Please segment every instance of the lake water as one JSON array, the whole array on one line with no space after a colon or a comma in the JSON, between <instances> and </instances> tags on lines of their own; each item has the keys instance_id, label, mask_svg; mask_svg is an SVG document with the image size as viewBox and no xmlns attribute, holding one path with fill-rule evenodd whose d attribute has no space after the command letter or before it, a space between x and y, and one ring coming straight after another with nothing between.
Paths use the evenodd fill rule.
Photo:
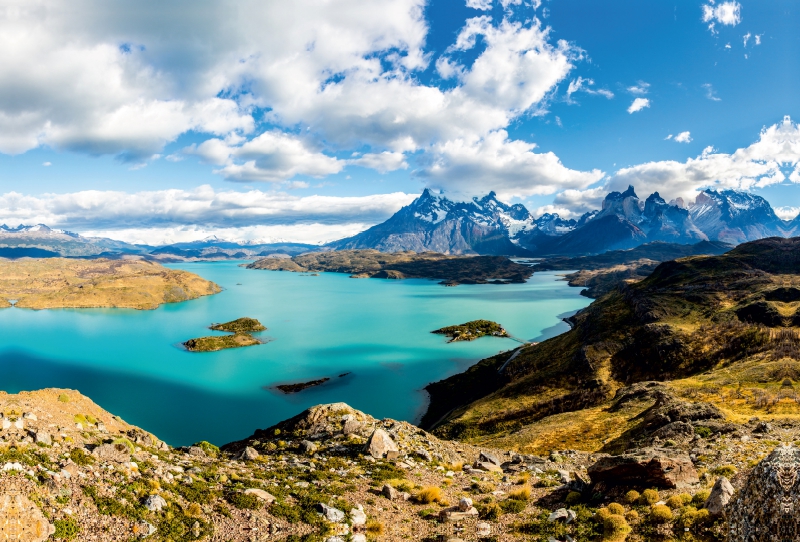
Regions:
<instances>
[{"instance_id":1,"label":"lake water","mask_svg":"<svg viewBox=\"0 0 800 542\"><path fill-rule=\"evenodd\" d=\"M244 269L236 261L171 265L200 275L224 287L223 293L182 303L165 305L151 312L121 309L0 310L0 389L12 392L49 387L73 388L82 392L107 410L150 431L174 446L205 440L220 444L248 436L257 428L265 428L314 404L343 401L378 418L387 417L414 421L423 414L427 398L423 386L461 371L480 359L518 346L512 339L491 338L448 344L443 336L430 334L431 330L480 318L498 321L513 335L528 340L542 340L569 329L560 319L590 303L554 273L536 273L526 284L442 286L427 280L351 279L345 274L324 273L319 276ZM206 326L245 316L258 318L269 330L256 335L270 342L257 346L210 353L190 353L179 345L187 339L212 334ZM309 380L330 377L329 383L287 396L271 387L277 384Z\"/></svg>"}]
</instances>

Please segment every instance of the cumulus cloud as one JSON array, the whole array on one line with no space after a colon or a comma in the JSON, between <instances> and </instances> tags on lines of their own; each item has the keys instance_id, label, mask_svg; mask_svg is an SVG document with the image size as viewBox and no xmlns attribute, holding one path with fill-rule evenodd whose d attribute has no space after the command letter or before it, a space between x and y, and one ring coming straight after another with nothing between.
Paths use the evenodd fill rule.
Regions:
<instances>
[{"instance_id":1,"label":"cumulus cloud","mask_svg":"<svg viewBox=\"0 0 800 542\"><path fill-rule=\"evenodd\" d=\"M580 171L567 168L553 152L535 153L535 144L517 140L509 140L506 130L497 130L478 140L461 139L449 141L437 146L431 162L417 172L432 188L444 190L449 197L461 199L477 194L484 194L491 188L502 198L522 197L553 193L564 188L584 188L600 180L604 174L600 170Z\"/></svg>"},{"instance_id":2,"label":"cumulus cloud","mask_svg":"<svg viewBox=\"0 0 800 542\"><path fill-rule=\"evenodd\" d=\"M640 81L635 85L633 85L627 88L627 90L630 94L637 95L641 96L647 94L649 91L650 84L644 81Z\"/></svg>"},{"instance_id":3,"label":"cumulus cloud","mask_svg":"<svg viewBox=\"0 0 800 542\"><path fill-rule=\"evenodd\" d=\"M417 196L400 192L359 197L305 196L299 197L281 193L258 191L219 191L205 185L193 190L174 189L136 192L104 191L92 190L69 193L35 196L12 192L0 195L0 223L13 224L29 224L44 223L51 226L80 231L115 231L198 230L198 223L204 231L248 228L301 226L310 224L337 225L350 228L373 224L384 220Z\"/></svg>"},{"instance_id":4,"label":"cumulus cloud","mask_svg":"<svg viewBox=\"0 0 800 542\"><path fill-rule=\"evenodd\" d=\"M627 110L629 114L631 114L642 110L642 109L650 107L650 100L646 98L635 98Z\"/></svg>"},{"instance_id":5,"label":"cumulus cloud","mask_svg":"<svg viewBox=\"0 0 800 542\"><path fill-rule=\"evenodd\" d=\"M689 131L685 131L680 133L674 137L674 141L680 143L688 143L692 141L692 138Z\"/></svg>"},{"instance_id":6,"label":"cumulus cloud","mask_svg":"<svg viewBox=\"0 0 800 542\"><path fill-rule=\"evenodd\" d=\"M492 0L466 0L466 7L479 10L490 10L492 6Z\"/></svg>"},{"instance_id":7,"label":"cumulus cloud","mask_svg":"<svg viewBox=\"0 0 800 542\"><path fill-rule=\"evenodd\" d=\"M408 169L408 164L403 153L396 153L385 151L381 153L368 153L346 161L350 164L356 165L373 169L381 173L385 173L401 169Z\"/></svg>"},{"instance_id":8,"label":"cumulus cloud","mask_svg":"<svg viewBox=\"0 0 800 542\"><path fill-rule=\"evenodd\" d=\"M798 216L800 212L800 207L782 206L780 207L775 207L773 208L777 216L783 220L791 220Z\"/></svg>"},{"instance_id":9,"label":"cumulus cloud","mask_svg":"<svg viewBox=\"0 0 800 542\"><path fill-rule=\"evenodd\" d=\"M715 25L718 23L727 26L736 26L742 21L741 12L741 4L736 1L727 1L717 4L712 0L707 4L702 6L702 21L709 23L708 29L713 33L717 33Z\"/></svg>"}]
</instances>

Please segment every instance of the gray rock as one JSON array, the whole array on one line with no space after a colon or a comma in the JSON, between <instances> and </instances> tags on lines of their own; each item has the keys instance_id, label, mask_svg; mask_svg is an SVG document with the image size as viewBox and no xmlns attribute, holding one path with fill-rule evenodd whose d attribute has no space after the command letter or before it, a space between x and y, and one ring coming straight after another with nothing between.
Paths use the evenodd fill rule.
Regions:
<instances>
[{"instance_id":1,"label":"gray rock","mask_svg":"<svg viewBox=\"0 0 800 542\"><path fill-rule=\"evenodd\" d=\"M201 448L196 446L192 446L188 448L187 453L190 455L202 457L206 455L205 451Z\"/></svg>"},{"instance_id":2,"label":"gray rock","mask_svg":"<svg viewBox=\"0 0 800 542\"><path fill-rule=\"evenodd\" d=\"M502 463L499 458L495 455L489 452L485 451L481 451L477 462L483 462L490 463L499 467Z\"/></svg>"},{"instance_id":3,"label":"gray rock","mask_svg":"<svg viewBox=\"0 0 800 542\"><path fill-rule=\"evenodd\" d=\"M766 434L772 432L772 425L767 422L762 422L759 422L753 430L753 433L757 433Z\"/></svg>"},{"instance_id":4,"label":"gray rock","mask_svg":"<svg viewBox=\"0 0 800 542\"><path fill-rule=\"evenodd\" d=\"M259 457L258 451L248 445L236 458L237 459L245 461L253 461Z\"/></svg>"},{"instance_id":5,"label":"gray rock","mask_svg":"<svg viewBox=\"0 0 800 542\"><path fill-rule=\"evenodd\" d=\"M715 483L709 496L704 505L711 516L720 516L724 515L724 509L731 499L734 493L734 489L726 477L719 477Z\"/></svg>"},{"instance_id":6,"label":"gray rock","mask_svg":"<svg viewBox=\"0 0 800 542\"><path fill-rule=\"evenodd\" d=\"M567 515L565 523L568 524L572 523L573 521L577 519L577 514L574 510L570 509L568 510L567 511Z\"/></svg>"},{"instance_id":7,"label":"gray rock","mask_svg":"<svg viewBox=\"0 0 800 542\"><path fill-rule=\"evenodd\" d=\"M300 448L301 452L310 455L316 452L318 448L316 444L308 440L303 440L300 444Z\"/></svg>"},{"instance_id":8,"label":"gray rock","mask_svg":"<svg viewBox=\"0 0 800 542\"><path fill-rule=\"evenodd\" d=\"M256 488L249 488L244 491L244 494L253 495L271 505L277 499L272 495L264 490Z\"/></svg>"},{"instance_id":9,"label":"gray rock","mask_svg":"<svg viewBox=\"0 0 800 542\"><path fill-rule=\"evenodd\" d=\"M115 444L103 444L97 447L92 451L92 455L100 461L107 461L119 463L126 463L131 461L130 451L127 445L123 443L117 443Z\"/></svg>"},{"instance_id":10,"label":"gray rock","mask_svg":"<svg viewBox=\"0 0 800 542\"><path fill-rule=\"evenodd\" d=\"M488 462L482 462L478 461L473 464L473 469L482 470L488 472L502 472L502 468L494 463Z\"/></svg>"},{"instance_id":11,"label":"gray rock","mask_svg":"<svg viewBox=\"0 0 800 542\"><path fill-rule=\"evenodd\" d=\"M316 510L320 513L329 521L333 523L340 523L344 521L346 516L344 512L336 508L331 507L322 503L320 503L315 506Z\"/></svg>"},{"instance_id":12,"label":"gray rock","mask_svg":"<svg viewBox=\"0 0 800 542\"><path fill-rule=\"evenodd\" d=\"M52 445L52 440L50 434L45 431L39 431L34 435L34 440L37 444Z\"/></svg>"},{"instance_id":13,"label":"gray rock","mask_svg":"<svg viewBox=\"0 0 800 542\"><path fill-rule=\"evenodd\" d=\"M699 481L697 473L691 460L688 455L663 449L653 448L644 448L616 456L603 457L589 467L587 472L593 483L601 482L612 485L622 484L663 487L668 488L684 488Z\"/></svg>"},{"instance_id":14,"label":"gray rock","mask_svg":"<svg viewBox=\"0 0 800 542\"><path fill-rule=\"evenodd\" d=\"M384 458L389 451L399 452L397 446L390 436L383 429L377 428L371 435L365 447L365 452L377 459L380 458Z\"/></svg>"},{"instance_id":15,"label":"gray rock","mask_svg":"<svg viewBox=\"0 0 800 542\"><path fill-rule=\"evenodd\" d=\"M355 434L360 433L363 427L363 424L353 419L349 419L344 423L342 432L345 435Z\"/></svg>"},{"instance_id":16,"label":"gray rock","mask_svg":"<svg viewBox=\"0 0 800 542\"><path fill-rule=\"evenodd\" d=\"M381 494L390 500L398 500L400 497L400 492L393 487L387 484L385 484L382 489Z\"/></svg>"},{"instance_id":17,"label":"gray rock","mask_svg":"<svg viewBox=\"0 0 800 542\"><path fill-rule=\"evenodd\" d=\"M560 520L565 520L570 516L565 508L560 508L550 514L548 518L548 522L554 522Z\"/></svg>"},{"instance_id":18,"label":"gray rock","mask_svg":"<svg viewBox=\"0 0 800 542\"><path fill-rule=\"evenodd\" d=\"M415 450L415 454L422 458L424 460L429 462L433 460L433 458L429 452L423 448L418 448Z\"/></svg>"},{"instance_id":19,"label":"gray rock","mask_svg":"<svg viewBox=\"0 0 800 542\"><path fill-rule=\"evenodd\" d=\"M459 501L458 507L461 512L465 512L469 510L469 509L473 507L473 502L470 498L466 497L462 497Z\"/></svg>"},{"instance_id":20,"label":"gray rock","mask_svg":"<svg viewBox=\"0 0 800 542\"><path fill-rule=\"evenodd\" d=\"M38 419L36 415L30 412L26 412L21 416L25 419L33 421L37 421Z\"/></svg>"},{"instance_id":21,"label":"gray rock","mask_svg":"<svg viewBox=\"0 0 800 542\"><path fill-rule=\"evenodd\" d=\"M150 495L144 499L143 503L144 507L153 512L161 511L167 504L164 498L159 495Z\"/></svg>"},{"instance_id":22,"label":"gray rock","mask_svg":"<svg viewBox=\"0 0 800 542\"><path fill-rule=\"evenodd\" d=\"M561 484L567 484L569 483L571 479L570 472L566 470L557 470L561 482L563 483Z\"/></svg>"},{"instance_id":23,"label":"gray rock","mask_svg":"<svg viewBox=\"0 0 800 542\"><path fill-rule=\"evenodd\" d=\"M350 517L352 525L355 526L365 525L367 518L366 514L363 510L363 507L359 506L358 508L351 509L350 513Z\"/></svg>"}]
</instances>

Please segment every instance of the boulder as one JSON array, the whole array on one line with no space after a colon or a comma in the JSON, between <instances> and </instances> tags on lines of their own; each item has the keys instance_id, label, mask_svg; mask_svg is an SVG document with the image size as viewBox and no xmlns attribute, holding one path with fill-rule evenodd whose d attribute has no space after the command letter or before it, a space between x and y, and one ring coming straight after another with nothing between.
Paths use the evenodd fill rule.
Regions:
<instances>
[{"instance_id":1,"label":"boulder","mask_svg":"<svg viewBox=\"0 0 800 542\"><path fill-rule=\"evenodd\" d=\"M719 477L715 483L708 498L705 502L704 507L708 510L710 515L718 517L724 515L724 511L725 507L731 499L734 493L734 489L726 477Z\"/></svg>"},{"instance_id":2,"label":"boulder","mask_svg":"<svg viewBox=\"0 0 800 542\"><path fill-rule=\"evenodd\" d=\"M485 451L481 451L477 462L485 462L490 463L497 466L501 466L502 462L497 456L489 452Z\"/></svg>"},{"instance_id":3,"label":"boulder","mask_svg":"<svg viewBox=\"0 0 800 542\"><path fill-rule=\"evenodd\" d=\"M385 484L382 489L381 494L390 500L398 500L400 497L400 492L393 487L387 484Z\"/></svg>"},{"instance_id":4,"label":"boulder","mask_svg":"<svg viewBox=\"0 0 800 542\"><path fill-rule=\"evenodd\" d=\"M33 421L37 421L37 419L38 419L36 415L30 412L26 412L21 416L25 419L27 419Z\"/></svg>"},{"instance_id":5,"label":"boulder","mask_svg":"<svg viewBox=\"0 0 800 542\"><path fill-rule=\"evenodd\" d=\"M351 522L353 526L360 526L366 524L367 517L361 505L357 505L359 506L350 510L350 516Z\"/></svg>"},{"instance_id":6,"label":"boulder","mask_svg":"<svg viewBox=\"0 0 800 542\"><path fill-rule=\"evenodd\" d=\"M548 522L553 522L561 520L566 520L569 516L567 509L561 508L553 512L548 516Z\"/></svg>"},{"instance_id":7,"label":"boulder","mask_svg":"<svg viewBox=\"0 0 800 542\"><path fill-rule=\"evenodd\" d=\"M693 464L688 455L681 453L675 453L656 448L645 448L621 455L603 457L589 467L587 472L592 482L596 484L601 482L610 485L629 485L652 486L667 488L683 488L699 482L698 476Z\"/></svg>"},{"instance_id":8,"label":"boulder","mask_svg":"<svg viewBox=\"0 0 800 542\"><path fill-rule=\"evenodd\" d=\"M277 499L272 495L264 490L256 488L249 488L244 490L244 494L249 495L253 495L271 505Z\"/></svg>"},{"instance_id":9,"label":"boulder","mask_svg":"<svg viewBox=\"0 0 800 542\"><path fill-rule=\"evenodd\" d=\"M152 524L146 521L142 520L136 523L133 528L134 534L139 538L145 538L154 534L158 530Z\"/></svg>"},{"instance_id":10,"label":"boulder","mask_svg":"<svg viewBox=\"0 0 800 542\"><path fill-rule=\"evenodd\" d=\"M92 455L99 460L120 463L127 463L131 461L130 451L127 445L121 442L119 443L112 443L99 445L92 451Z\"/></svg>"},{"instance_id":11,"label":"boulder","mask_svg":"<svg viewBox=\"0 0 800 542\"><path fill-rule=\"evenodd\" d=\"M189 455L201 457L207 456L206 455L205 451L201 448L196 446L192 446L188 448L187 452Z\"/></svg>"},{"instance_id":12,"label":"boulder","mask_svg":"<svg viewBox=\"0 0 800 542\"><path fill-rule=\"evenodd\" d=\"M257 459L259 455L258 451L251 447L247 445L242 452L235 458L244 461L251 461Z\"/></svg>"},{"instance_id":13,"label":"boulder","mask_svg":"<svg viewBox=\"0 0 800 542\"><path fill-rule=\"evenodd\" d=\"M429 462L433 460L433 458L429 452L423 448L418 448L415 450L415 454L426 461Z\"/></svg>"},{"instance_id":14,"label":"boulder","mask_svg":"<svg viewBox=\"0 0 800 542\"><path fill-rule=\"evenodd\" d=\"M331 507L322 503L318 503L315 507L318 512L327 520L333 523L340 523L344 521L346 517L344 512L336 508Z\"/></svg>"},{"instance_id":15,"label":"boulder","mask_svg":"<svg viewBox=\"0 0 800 542\"><path fill-rule=\"evenodd\" d=\"M658 438L662 440L683 440L692 438L694 435L694 426L688 422L680 421L674 421L658 429L651 434L651 438Z\"/></svg>"},{"instance_id":16,"label":"boulder","mask_svg":"<svg viewBox=\"0 0 800 542\"><path fill-rule=\"evenodd\" d=\"M318 447L315 443L308 440L303 440L300 444L300 448L301 452L306 454L311 455L317 451Z\"/></svg>"},{"instance_id":17,"label":"boulder","mask_svg":"<svg viewBox=\"0 0 800 542\"><path fill-rule=\"evenodd\" d=\"M473 507L473 502L470 498L466 497L462 497L459 501L458 507L460 511L465 512L469 510L469 509Z\"/></svg>"},{"instance_id":18,"label":"boulder","mask_svg":"<svg viewBox=\"0 0 800 542\"><path fill-rule=\"evenodd\" d=\"M385 457L387 453L391 451L395 452L399 452L398 447L386 431L379 428L374 430L365 447L365 452L369 455L376 459Z\"/></svg>"},{"instance_id":19,"label":"boulder","mask_svg":"<svg viewBox=\"0 0 800 542\"><path fill-rule=\"evenodd\" d=\"M476 461L473 465L472 469L482 470L488 472L503 472L502 468L499 466L490 462L486 462Z\"/></svg>"},{"instance_id":20,"label":"boulder","mask_svg":"<svg viewBox=\"0 0 800 542\"><path fill-rule=\"evenodd\" d=\"M161 511L163 507L167 506L165 499L159 495L150 495L144 499L143 504L145 508L152 512L156 512Z\"/></svg>"},{"instance_id":21,"label":"boulder","mask_svg":"<svg viewBox=\"0 0 800 542\"><path fill-rule=\"evenodd\" d=\"M753 429L753 433L757 433L766 434L772 432L772 425L767 422L762 421L762 422L757 423L756 427Z\"/></svg>"},{"instance_id":22,"label":"boulder","mask_svg":"<svg viewBox=\"0 0 800 542\"><path fill-rule=\"evenodd\" d=\"M359 434L363 427L363 424L355 419L349 419L344 423L342 431L344 435Z\"/></svg>"},{"instance_id":23,"label":"boulder","mask_svg":"<svg viewBox=\"0 0 800 542\"><path fill-rule=\"evenodd\" d=\"M479 514L477 509L471 505L463 509L460 502L458 506L449 507L440 511L439 516L440 520L445 521L461 521L471 517L477 517Z\"/></svg>"},{"instance_id":24,"label":"boulder","mask_svg":"<svg viewBox=\"0 0 800 542\"><path fill-rule=\"evenodd\" d=\"M34 439L35 443L39 444L43 444L48 446L52 445L52 440L50 434L45 431L40 431L35 433Z\"/></svg>"}]
</instances>

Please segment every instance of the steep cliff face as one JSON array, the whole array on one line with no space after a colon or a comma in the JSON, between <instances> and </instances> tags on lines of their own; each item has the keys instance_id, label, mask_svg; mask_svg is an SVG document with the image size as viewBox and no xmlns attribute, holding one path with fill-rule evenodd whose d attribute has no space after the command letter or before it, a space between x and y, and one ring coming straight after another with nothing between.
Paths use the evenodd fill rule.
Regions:
<instances>
[{"instance_id":1,"label":"steep cliff face","mask_svg":"<svg viewBox=\"0 0 800 542\"><path fill-rule=\"evenodd\" d=\"M770 205L765 199L753 194L731 190L720 191L704 190L697 198L695 204L689 208L691 218L695 225L706 234L708 238L736 244L772 236L786 237L792 235L794 228L791 223L780 220Z\"/></svg>"}]
</instances>

